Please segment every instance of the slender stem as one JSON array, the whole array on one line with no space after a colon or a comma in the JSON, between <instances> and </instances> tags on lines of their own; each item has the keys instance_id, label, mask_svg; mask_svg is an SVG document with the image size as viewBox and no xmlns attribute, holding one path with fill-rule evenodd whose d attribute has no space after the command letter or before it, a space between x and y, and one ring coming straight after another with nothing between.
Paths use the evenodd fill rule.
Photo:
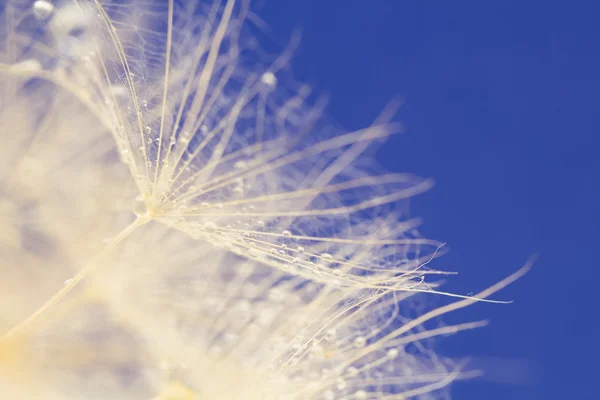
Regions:
<instances>
[{"instance_id":1,"label":"slender stem","mask_svg":"<svg viewBox=\"0 0 600 400\"><path fill-rule=\"evenodd\" d=\"M89 262L72 278L67 281L63 287L31 315L0 337L0 341L11 338L22 332L33 324L38 318L55 305L74 288L83 279L98 266L98 261L104 256L110 252L123 240L139 227L150 221L150 217L139 217L111 240L100 253Z\"/></svg>"}]
</instances>

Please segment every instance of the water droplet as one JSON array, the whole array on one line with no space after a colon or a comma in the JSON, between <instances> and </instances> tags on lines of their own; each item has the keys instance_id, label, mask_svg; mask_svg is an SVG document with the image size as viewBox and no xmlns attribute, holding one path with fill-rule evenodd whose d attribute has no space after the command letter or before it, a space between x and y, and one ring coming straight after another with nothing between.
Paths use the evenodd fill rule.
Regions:
<instances>
[{"instance_id":1,"label":"water droplet","mask_svg":"<svg viewBox=\"0 0 600 400\"><path fill-rule=\"evenodd\" d=\"M236 161L234 165L234 168L239 169L246 169L248 166L246 161Z\"/></svg>"},{"instance_id":2,"label":"water droplet","mask_svg":"<svg viewBox=\"0 0 600 400\"><path fill-rule=\"evenodd\" d=\"M150 134L152 132L152 128L150 126L146 126L144 129L144 130L146 134Z\"/></svg>"},{"instance_id":3,"label":"water droplet","mask_svg":"<svg viewBox=\"0 0 600 400\"><path fill-rule=\"evenodd\" d=\"M190 133L189 131L185 131L179 136L178 140L181 144L185 144L189 143L190 139Z\"/></svg>"},{"instance_id":4,"label":"water droplet","mask_svg":"<svg viewBox=\"0 0 600 400\"><path fill-rule=\"evenodd\" d=\"M326 263L329 263L333 261L333 256L331 254L327 253L322 253L321 256L321 260Z\"/></svg>"},{"instance_id":5,"label":"water droplet","mask_svg":"<svg viewBox=\"0 0 600 400\"><path fill-rule=\"evenodd\" d=\"M267 71L267 72L263 73L260 79L261 83L270 89L274 89L277 85L277 79L273 72Z\"/></svg>"},{"instance_id":6,"label":"water droplet","mask_svg":"<svg viewBox=\"0 0 600 400\"><path fill-rule=\"evenodd\" d=\"M363 390L359 390L354 393L355 400L366 400L367 398L367 393Z\"/></svg>"},{"instance_id":7,"label":"water droplet","mask_svg":"<svg viewBox=\"0 0 600 400\"><path fill-rule=\"evenodd\" d=\"M396 349L389 349L387 353L387 357L390 359L395 359L398 355L398 350Z\"/></svg>"},{"instance_id":8,"label":"water droplet","mask_svg":"<svg viewBox=\"0 0 600 400\"><path fill-rule=\"evenodd\" d=\"M353 346L357 348L361 348L365 346L366 342L366 338L362 336L359 336L353 340Z\"/></svg>"},{"instance_id":9,"label":"water droplet","mask_svg":"<svg viewBox=\"0 0 600 400\"><path fill-rule=\"evenodd\" d=\"M45 20L49 18L53 14L54 10L54 6L50 1L39 0L34 2L33 7L33 14L36 19L41 20Z\"/></svg>"},{"instance_id":10,"label":"water droplet","mask_svg":"<svg viewBox=\"0 0 600 400\"><path fill-rule=\"evenodd\" d=\"M148 213L144 197L141 195L139 195L134 199L133 204L133 211L135 215L139 217L144 216L146 216Z\"/></svg>"},{"instance_id":11,"label":"water droplet","mask_svg":"<svg viewBox=\"0 0 600 400\"><path fill-rule=\"evenodd\" d=\"M325 333L325 340L331 342L335 341L336 339L337 334L336 329L332 328L328 329L327 329Z\"/></svg>"}]
</instances>

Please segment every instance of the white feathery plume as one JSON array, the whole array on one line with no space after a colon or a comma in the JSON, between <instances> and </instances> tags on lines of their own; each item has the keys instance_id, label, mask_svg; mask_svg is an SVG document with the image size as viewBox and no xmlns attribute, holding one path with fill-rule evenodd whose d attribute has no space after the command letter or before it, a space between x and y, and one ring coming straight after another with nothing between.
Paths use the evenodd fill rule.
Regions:
<instances>
[{"instance_id":1,"label":"white feathery plume","mask_svg":"<svg viewBox=\"0 0 600 400\"><path fill-rule=\"evenodd\" d=\"M403 206L405 200L430 188L432 182L407 174L378 174L365 155L371 146L399 130L390 106L366 129L343 134L322 118L322 102L313 100L308 86L292 84L286 69L296 39L280 57L271 57L259 46L248 1L62 0L7 0L2 6L3 31L0 37L0 124L4 143L0 149L0 248L3 258L1 290L0 394L8 398L81 399L364 399L440 398L453 380L473 374L427 349L422 340L480 326L480 322L447 327L429 327L433 318L485 299L523 274L528 266L474 297L439 292L429 276L444 274L427 266L440 253L441 243L419 237ZM424 292L462 298L454 303L418 315L411 306L414 294Z\"/></svg>"}]
</instances>

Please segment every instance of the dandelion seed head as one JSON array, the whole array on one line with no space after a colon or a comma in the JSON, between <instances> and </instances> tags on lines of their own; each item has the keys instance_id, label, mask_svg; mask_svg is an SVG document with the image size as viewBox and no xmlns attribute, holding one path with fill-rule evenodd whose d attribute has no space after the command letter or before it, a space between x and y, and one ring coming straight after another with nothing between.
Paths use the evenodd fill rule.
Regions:
<instances>
[{"instance_id":1,"label":"dandelion seed head","mask_svg":"<svg viewBox=\"0 0 600 400\"><path fill-rule=\"evenodd\" d=\"M438 382L458 367L450 361L427 353L404 350L419 335L415 332L404 335L391 321L398 316L397 295L358 287L338 288L318 283L222 252L218 248L192 249L193 239L182 235L166 234L168 230L155 230L148 226L121 243L112 264L97 273L89 290L99 294L116 320L127 321L128 330L137 343L146 343L149 356L144 369L156 369L159 392L170 390L171 385L202 397L239 398L242 391L247 398L302 399L343 398L352 396L359 390L377 394L380 398L421 386L425 382ZM140 257L141 243L146 251Z\"/></svg>"},{"instance_id":2,"label":"dandelion seed head","mask_svg":"<svg viewBox=\"0 0 600 400\"><path fill-rule=\"evenodd\" d=\"M472 376L466 368L434 353L424 344L428 339L483 325L432 326L438 316L481 300L515 279L521 272L475 296L417 314L411 303L419 293L440 293L430 278L443 274L428 265L445 250L440 243L420 237L405 202L431 187L431 181L408 174L382 174L366 159L371 148L399 130L387 108L369 127L347 133L323 117L323 103L308 86L294 82L288 69L296 38L278 57L261 50L247 1L36 1L10 0L1 6L5 32L0 38L0 125L5 133L0 151L0 250L4 261L0 286L0 395L7 398L184 400L203 398L263 400L435 398L457 379Z\"/></svg>"}]
</instances>

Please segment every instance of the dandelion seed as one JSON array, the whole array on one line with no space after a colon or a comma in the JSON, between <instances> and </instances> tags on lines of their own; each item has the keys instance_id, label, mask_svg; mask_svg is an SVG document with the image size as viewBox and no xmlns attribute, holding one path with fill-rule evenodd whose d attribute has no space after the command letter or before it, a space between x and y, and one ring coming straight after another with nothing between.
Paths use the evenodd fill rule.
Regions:
<instances>
[{"instance_id":1,"label":"dandelion seed","mask_svg":"<svg viewBox=\"0 0 600 400\"><path fill-rule=\"evenodd\" d=\"M385 315L397 301L397 294L355 287L339 289L311 282L212 248L194 249L191 239L179 234L165 236L166 230L148 226L124 241L113 257L131 267L125 269L107 265L91 282L94 292L105 293L105 305L126 322L140 343L151 343L150 359L144 361L140 368L165 368L159 359L187 365L186 372L171 368L159 383L161 393L175 381L195 395L233 400L242 396L251 399L278 398L292 400L334 398L349 398L362 389L367 396L383 399L419 391L427 394L429 385L444 385L444 379L468 377L469 373L450 361L427 353L404 352L402 347L422 338L446 334L450 328L413 331L410 325L388 325ZM356 335L369 326L379 326L376 334ZM459 330L475 328L477 324L465 324L451 328ZM379 368L386 362L397 367L391 370ZM459 301L456 307L464 306L473 299ZM424 321L436 317L434 313L424 315ZM140 257L141 246L149 249ZM384 383L376 387L371 384L377 380Z\"/></svg>"},{"instance_id":2,"label":"dandelion seed","mask_svg":"<svg viewBox=\"0 0 600 400\"><path fill-rule=\"evenodd\" d=\"M472 297L439 292L426 278L441 274L427 265L440 253L441 243L421 238L414 230L419 221L399 218L394 206L430 188L432 182L407 174L370 174L359 162L370 145L398 131L389 108L366 129L345 133L328 128L319 103L311 103L309 87L286 85L283 71L294 46L267 64L257 54L257 44L242 37L249 12L247 1L94 1L62 2L10 0L1 5L4 30L0 40L0 125L5 133L0 153L0 250L3 260L0 296L0 393L10 399L119 399L140 398L160 400L204 398L265 400L410 398L441 392L454 380L471 376L469 370L418 346L414 353L404 347L425 339L482 326L480 322L434 328L423 327L441 315L483 300L522 275L528 267ZM398 305L420 292L458 297L454 303L413 316Z\"/></svg>"},{"instance_id":3,"label":"dandelion seed","mask_svg":"<svg viewBox=\"0 0 600 400\"><path fill-rule=\"evenodd\" d=\"M155 15L146 21L129 21L121 11L125 9L136 10L137 4L91 3L77 9L69 5L61 6L52 18L54 28L45 33L57 42L66 42L66 52L87 57L93 47L95 56L85 67L72 58L71 65L58 71L77 76L79 85L67 88L80 98L101 97L105 106L93 112L117 140L121 160L129 167L146 208L136 203L134 214L148 217L243 256L252 256L247 245L231 247L236 237L251 233L250 243L259 243L252 251L265 253L279 238L274 232L297 232L308 252L318 254L321 247L342 252L342 244L368 242L373 246L395 245L399 248L436 247L435 241L401 238L403 231L378 236L367 219L349 219L348 215L406 199L427 189L430 182L405 175L357 178L342 174L344 167L358 158L371 142L389 136L395 129L386 113L370 128L313 143L305 141L289 147L296 134L311 127L317 114L304 100L308 92L304 86L290 98L264 104L262 87L268 86L273 100L278 99L276 74L289 57L288 52L269 65L239 65L238 49L226 46L225 39L237 41L246 11L245 6L237 6L230 0L222 7L215 4L209 14L202 13L199 6L186 14L201 13L200 22L211 28L202 30L198 41L190 41L195 22L182 31L174 26L187 17L175 4L156 5ZM344 282L350 281L384 286L393 266L381 269L381 279L366 283L363 276L364 265L347 265L326 276L306 262L298 272L307 277ZM151 33L151 23L161 17L167 21L166 30L155 33L166 35L167 41L157 43L155 37L130 36L130 24L147 24ZM327 169L294 187L295 176L303 172L303 163L313 157L334 161ZM205 223L207 218L222 227L222 238L198 235L190 224ZM265 68L265 72L240 81L233 78L233 71ZM75 47L65 37L73 28L88 32ZM273 267L282 269L282 259L264 258ZM152 62L142 64L136 57L147 52ZM305 124L294 120L292 114L306 113ZM325 224L333 237L320 235L320 224ZM341 205L336 196L343 193L352 203ZM258 128L254 131L245 131L240 128L251 122ZM131 111L113 107L116 100ZM210 200L218 199L218 206L206 207ZM241 219L242 229L230 222ZM363 230L363 237L349 234ZM187 207L184 212L179 205L183 202Z\"/></svg>"}]
</instances>

